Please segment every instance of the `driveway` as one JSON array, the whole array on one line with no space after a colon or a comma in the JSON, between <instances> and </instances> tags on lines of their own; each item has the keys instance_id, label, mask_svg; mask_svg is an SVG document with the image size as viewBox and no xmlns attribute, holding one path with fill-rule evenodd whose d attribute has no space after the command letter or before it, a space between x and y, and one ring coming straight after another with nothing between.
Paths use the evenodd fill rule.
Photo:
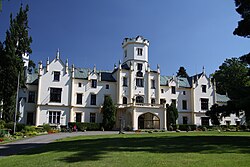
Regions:
<instances>
[{"instance_id":1,"label":"driveway","mask_svg":"<svg viewBox=\"0 0 250 167\"><path fill-rule=\"evenodd\" d=\"M21 140L15 141L13 142L0 145L0 158L2 158L6 156L18 154L23 152L28 149L40 147L46 144L53 142L58 139L62 139L63 138L76 136L93 135L99 135L114 134L118 134L118 131L89 131L85 132L81 132L63 133L58 133L46 135L37 136Z\"/></svg>"}]
</instances>

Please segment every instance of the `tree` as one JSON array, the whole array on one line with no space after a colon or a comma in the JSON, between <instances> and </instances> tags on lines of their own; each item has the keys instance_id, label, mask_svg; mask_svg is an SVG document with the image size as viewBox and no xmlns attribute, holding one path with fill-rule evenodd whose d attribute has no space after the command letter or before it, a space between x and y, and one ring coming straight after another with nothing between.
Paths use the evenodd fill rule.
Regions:
<instances>
[{"instance_id":1,"label":"tree","mask_svg":"<svg viewBox=\"0 0 250 167\"><path fill-rule=\"evenodd\" d=\"M206 111L206 116L209 116L213 125L220 125L220 121L222 117L222 113L224 110L224 108L222 108L226 106L223 106L223 107L218 105L219 104L215 104L211 106L210 110Z\"/></svg>"},{"instance_id":2,"label":"tree","mask_svg":"<svg viewBox=\"0 0 250 167\"><path fill-rule=\"evenodd\" d=\"M28 4L24 10L21 5L19 12L13 20L11 13L10 18L10 26L9 30L7 30L6 34L6 38L4 44L4 48L2 54L1 53L0 76L1 76L0 81L1 82L0 87L1 101L3 102L3 119L7 122L14 121L15 101L16 95L17 79L20 72L21 78L21 83L24 84L24 73L22 57L23 54L28 54L32 53L30 46L32 39L28 34L28 16L27 14L29 10Z\"/></svg>"},{"instance_id":3,"label":"tree","mask_svg":"<svg viewBox=\"0 0 250 167\"><path fill-rule=\"evenodd\" d=\"M187 73L185 68L181 66L178 71L177 73L177 77L185 77L185 78L189 77Z\"/></svg>"},{"instance_id":4,"label":"tree","mask_svg":"<svg viewBox=\"0 0 250 167\"><path fill-rule=\"evenodd\" d=\"M115 124L115 117L116 107L114 105L112 100L110 96L106 96L108 97L105 97L104 103L102 111L103 111L103 128L106 130L112 130L112 129Z\"/></svg>"},{"instance_id":5,"label":"tree","mask_svg":"<svg viewBox=\"0 0 250 167\"><path fill-rule=\"evenodd\" d=\"M235 0L236 11L241 15L242 21L241 19L238 23L238 27L234 30L233 34L236 35L243 37L245 37L249 38L250 36L250 1L248 0Z\"/></svg>"},{"instance_id":6,"label":"tree","mask_svg":"<svg viewBox=\"0 0 250 167\"><path fill-rule=\"evenodd\" d=\"M168 121L168 125L175 125L176 123L177 118L178 120L178 111L174 103L170 103L172 104L170 105L167 104L166 109L167 107L167 116L168 120L166 121Z\"/></svg>"},{"instance_id":7,"label":"tree","mask_svg":"<svg viewBox=\"0 0 250 167\"><path fill-rule=\"evenodd\" d=\"M214 78L216 82L216 86L217 92L221 94L225 94L228 93L229 98L234 99L237 94L237 92L241 87L246 86L249 81L249 79L247 76L248 70L247 65L248 64L244 63L237 58L232 58L230 59L226 59L224 62L214 74Z\"/></svg>"}]
</instances>

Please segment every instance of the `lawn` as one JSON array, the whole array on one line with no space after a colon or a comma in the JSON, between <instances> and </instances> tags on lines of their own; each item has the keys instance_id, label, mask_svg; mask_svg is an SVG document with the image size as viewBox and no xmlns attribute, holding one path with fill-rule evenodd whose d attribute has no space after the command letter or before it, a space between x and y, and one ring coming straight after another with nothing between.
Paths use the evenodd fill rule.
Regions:
<instances>
[{"instance_id":1,"label":"lawn","mask_svg":"<svg viewBox=\"0 0 250 167\"><path fill-rule=\"evenodd\" d=\"M39 148L30 150L27 152L20 155L11 156L0 159L0 165L5 167L10 166L64 166L117 166L121 167L124 166L128 167L133 166L167 166L171 167L176 166L181 166L185 167L192 166L202 167L209 166L241 166L239 167L250 166L250 133L246 132L225 132L221 133L215 132L196 132L180 133L160 132L162 133L142 134L129 134L97 136L85 136L63 139Z\"/></svg>"}]
</instances>

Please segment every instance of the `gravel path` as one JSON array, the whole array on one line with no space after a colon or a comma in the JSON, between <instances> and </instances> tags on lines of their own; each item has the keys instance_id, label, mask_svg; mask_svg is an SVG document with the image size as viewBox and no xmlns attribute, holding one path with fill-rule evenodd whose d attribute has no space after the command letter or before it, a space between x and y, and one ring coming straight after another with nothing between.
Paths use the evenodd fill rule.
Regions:
<instances>
[{"instance_id":1,"label":"gravel path","mask_svg":"<svg viewBox=\"0 0 250 167\"><path fill-rule=\"evenodd\" d=\"M6 156L18 154L23 152L28 149L33 148L40 147L46 144L53 142L58 139L62 139L63 138L76 136L91 135L97 135L114 134L118 134L118 131L88 131L86 132L82 132L64 133L60 133L45 135L37 136L21 140L15 141L13 142L0 145L0 158L2 158Z\"/></svg>"}]
</instances>

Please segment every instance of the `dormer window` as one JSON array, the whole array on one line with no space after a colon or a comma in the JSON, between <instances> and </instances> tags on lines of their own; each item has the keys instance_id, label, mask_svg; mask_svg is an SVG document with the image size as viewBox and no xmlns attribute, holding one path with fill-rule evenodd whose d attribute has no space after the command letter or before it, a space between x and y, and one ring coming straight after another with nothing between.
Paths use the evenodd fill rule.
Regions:
<instances>
[{"instance_id":1,"label":"dormer window","mask_svg":"<svg viewBox=\"0 0 250 167\"><path fill-rule=\"evenodd\" d=\"M142 56L143 49L141 48L137 48L137 54L138 56Z\"/></svg>"},{"instance_id":2,"label":"dormer window","mask_svg":"<svg viewBox=\"0 0 250 167\"><path fill-rule=\"evenodd\" d=\"M97 81L98 80L94 79L92 81L91 87L93 88L97 88Z\"/></svg>"},{"instance_id":3,"label":"dormer window","mask_svg":"<svg viewBox=\"0 0 250 167\"><path fill-rule=\"evenodd\" d=\"M58 71L54 71L54 81L60 81L60 72Z\"/></svg>"},{"instance_id":4,"label":"dormer window","mask_svg":"<svg viewBox=\"0 0 250 167\"><path fill-rule=\"evenodd\" d=\"M176 87L174 86L172 86L171 89L172 94L176 94Z\"/></svg>"},{"instance_id":5,"label":"dormer window","mask_svg":"<svg viewBox=\"0 0 250 167\"><path fill-rule=\"evenodd\" d=\"M206 93L206 85L202 85L202 93Z\"/></svg>"}]
</instances>

